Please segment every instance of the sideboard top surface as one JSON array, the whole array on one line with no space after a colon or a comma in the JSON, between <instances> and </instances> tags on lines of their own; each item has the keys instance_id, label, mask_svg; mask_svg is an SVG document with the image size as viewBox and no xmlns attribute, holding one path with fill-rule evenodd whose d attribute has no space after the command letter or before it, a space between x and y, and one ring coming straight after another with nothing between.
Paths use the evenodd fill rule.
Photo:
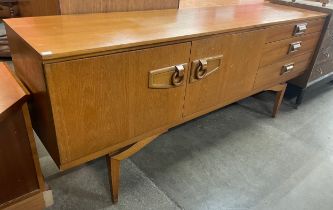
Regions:
<instances>
[{"instance_id":1,"label":"sideboard top surface","mask_svg":"<svg viewBox=\"0 0 333 210\"><path fill-rule=\"evenodd\" d=\"M74 56L91 55L107 51L113 51L129 48L140 47L144 45L155 44L163 42L178 41L201 36L259 27L275 25L281 23L312 18L317 18L326 16L328 14L291 7L269 3L257 3L259 4L237 5L233 5L220 7L198 8L174 10L163 10L117 13L106 13L79 15L36 17L6 19L5 23L30 45L38 53L44 61L69 57Z\"/></svg>"}]
</instances>

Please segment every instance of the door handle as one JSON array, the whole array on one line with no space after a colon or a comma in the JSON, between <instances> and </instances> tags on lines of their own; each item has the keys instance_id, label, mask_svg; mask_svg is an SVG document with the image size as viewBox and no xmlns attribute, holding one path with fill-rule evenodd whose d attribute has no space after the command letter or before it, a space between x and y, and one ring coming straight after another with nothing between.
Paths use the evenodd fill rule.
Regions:
<instances>
[{"instance_id":1,"label":"door handle","mask_svg":"<svg viewBox=\"0 0 333 210\"><path fill-rule=\"evenodd\" d=\"M174 88L183 85L183 84L185 80L185 71L187 66L186 62L185 64L181 64L177 65L149 71L149 88L154 89L163 89Z\"/></svg>"},{"instance_id":2,"label":"door handle","mask_svg":"<svg viewBox=\"0 0 333 210\"><path fill-rule=\"evenodd\" d=\"M207 74L208 63L206 59L200 59L199 62L199 64L197 68L195 73L196 79L200 80L204 78Z\"/></svg>"},{"instance_id":3,"label":"door handle","mask_svg":"<svg viewBox=\"0 0 333 210\"><path fill-rule=\"evenodd\" d=\"M185 69L183 65L176 65L175 67L175 71L172 75L172 83L173 85L178 87L179 86L183 84L185 75Z\"/></svg>"},{"instance_id":4,"label":"door handle","mask_svg":"<svg viewBox=\"0 0 333 210\"><path fill-rule=\"evenodd\" d=\"M223 55L216 55L218 56L209 57L196 60L192 61L192 64L190 76L190 83L198 81L203 79L217 71L221 68L222 58L223 60Z\"/></svg>"}]
</instances>

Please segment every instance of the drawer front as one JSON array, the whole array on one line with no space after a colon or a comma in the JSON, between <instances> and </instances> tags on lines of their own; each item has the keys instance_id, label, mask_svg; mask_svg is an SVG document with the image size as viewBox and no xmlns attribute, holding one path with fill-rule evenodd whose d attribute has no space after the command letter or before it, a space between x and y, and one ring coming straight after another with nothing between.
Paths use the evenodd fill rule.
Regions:
<instances>
[{"instance_id":1,"label":"drawer front","mask_svg":"<svg viewBox=\"0 0 333 210\"><path fill-rule=\"evenodd\" d=\"M268 65L272 64L276 62L296 56L297 56L306 52L311 52L315 50L319 39L320 37L320 33L314 33L306 36L298 37L293 38L272 43L266 44L263 52L263 55L260 66L262 67Z\"/></svg>"},{"instance_id":2,"label":"drawer front","mask_svg":"<svg viewBox=\"0 0 333 210\"><path fill-rule=\"evenodd\" d=\"M190 54L191 43L185 43L134 51L114 54L51 64L45 66L46 77L53 113L56 131L62 162L65 163L123 142L140 135L171 124L182 119L186 82L188 71L188 61Z\"/></svg>"},{"instance_id":3,"label":"drawer front","mask_svg":"<svg viewBox=\"0 0 333 210\"><path fill-rule=\"evenodd\" d=\"M254 87L254 89L258 89L266 86L271 84L272 85L283 82L287 81L303 73L306 69L311 61L311 60L313 53L311 52L293 58L291 59L287 59L283 61L267 66L260 68L258 71Z\"/></svg>"},{"instance_id":4,"label":"drawer front","mask_svg":"<svg viewBox=\"0 0 333 210\"><path fill-rule=\"evenodd\" d=\"M316 32L320 32L322 29L325 21L324 17L319 19L311 20L298 21L293 23L287 24L280 26L274 26L267 29L267 34L266 43L274 42L277 41L294 37L297 37L305 35ZM303 30L304 32L301 31Z\"/></svg>"}]
</instances>

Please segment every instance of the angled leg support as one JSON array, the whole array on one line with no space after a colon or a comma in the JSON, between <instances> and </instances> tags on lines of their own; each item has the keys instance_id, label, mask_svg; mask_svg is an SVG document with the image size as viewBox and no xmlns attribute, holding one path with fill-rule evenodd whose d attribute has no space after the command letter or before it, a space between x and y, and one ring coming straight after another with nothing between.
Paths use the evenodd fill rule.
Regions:
<instances>
[{"instance_id":1,"label":"angled leg support","mask_svg":"<svg viewBox=\"0 0 333 210\"><path fill-rule=\"evenodd\" d=\"M120 161L121 161L133 155L140 150L159 136L160 134L149 137L129 146L115 153L107 155L106 158L108 167L109 179L112 202L117 204L118 200L119 191L120 173Z\"/></svg>"},{"instance_id":2,"label":"angled leg support","mask_svg":"<svg viewBox=\"0 0 333 210\"><path fill-rule=\"evenodd\" d=\"M274 117L275 118L278 112L284 96L286 89L287 85L285 82L284 84L280 84L268 89L268 90L273 91L277 93L276 95L275 102L273 110L272 117Z\"/></svg>"}]
</instances>

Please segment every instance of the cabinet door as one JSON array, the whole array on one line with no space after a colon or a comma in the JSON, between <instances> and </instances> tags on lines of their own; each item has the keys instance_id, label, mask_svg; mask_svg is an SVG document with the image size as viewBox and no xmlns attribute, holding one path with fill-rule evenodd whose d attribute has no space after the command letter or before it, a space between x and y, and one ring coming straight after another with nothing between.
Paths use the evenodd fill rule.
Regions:
<instances>
[{"instance_id":1,"label":"cabinet door","mask_svg":"<svg viewBox=\"0 0 333 210\"><path fill-rule=\"evenodd\" d=\"M53 113L54 121L62 163L68 162L89 154L93 153L143 134L169 125L181 119L185 93L185 87L191 43L180 44L95 57L51 64L45 67L46 77ZM177 67L182 70L184 82L179 81L180 76L175 74ZM177 76L175 85L171 83L173 75Z\"/></svg>"},{"instance_id":2,"label":"cabinet door","mask_svg":"<svg viewBox=\"0 0 333 210\"><path fill-rule=\"evenodd\" d=\"M192 42L190 76L189 74L188 84L186 92L185 108L184 115L187 116L210 108L219 104L221 105L250 92L252 90L260 59L262 47L265 41L264 30L256 30L256 31L214 36Z\"/></svg>"},{"instance_id":3,"label":"cabinet door","mask_svg":"<svg viewBox=\"0 0 333 210\"><path fill-rule=\"evenodd\" d=\"M220 98L223 104L228 104L240 99L248 96L248 95L253 89L254 84L256 75L258 70L264 44L266 31L264 30L258 30L249 32L236 34L232 35L229 48L224 54L224 61L223 65L224 73L224 79L222 85L222 92Z\"/></svg>"},{"instance_id":4,"label":"cabinet door","mask_svg":"<svg viewBox=\"0 0 333 210\"><path fill-rule=\"evenodd\" d=\"M225 54L228 50L232 36L230 35L218 35L203 39L192 42L192 46L190 64L191 62L190 73L186 93L184 115L187 116L199 111L204 110L212 106L216 105L219 101L219 97L221 93L221 85L223 82L223 68L224 58Z\"/></svg>"}]
</instances>

